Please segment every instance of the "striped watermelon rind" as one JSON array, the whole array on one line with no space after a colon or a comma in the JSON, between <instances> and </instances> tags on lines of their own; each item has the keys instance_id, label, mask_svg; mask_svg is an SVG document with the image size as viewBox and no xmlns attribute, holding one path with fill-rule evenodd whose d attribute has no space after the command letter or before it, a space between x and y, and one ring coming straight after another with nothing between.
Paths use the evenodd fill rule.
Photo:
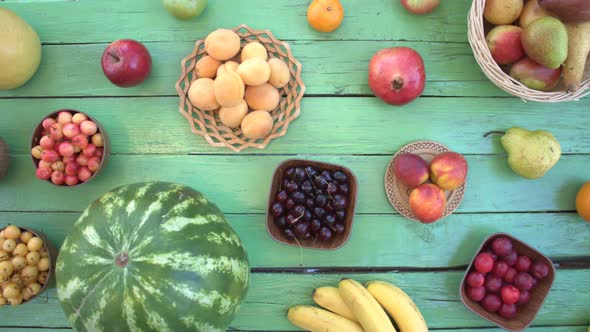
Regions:
<instances>
[{"instance_id":1,"label":"striped watermelon rind","mask_svg":"<svg viewBox=\"0 0 590 332\"><path fill-rule=\"evenodd\" d=\"M249 265L246 251L239 238L216 205L207 200L201 193L183 185L163 182L147 182L119 187L104 195L83 212L61 248L56 265L56 274L58 297L68 319L77 331L226 331L247 291L249 283Z\"/></svg>"}]
</instances>

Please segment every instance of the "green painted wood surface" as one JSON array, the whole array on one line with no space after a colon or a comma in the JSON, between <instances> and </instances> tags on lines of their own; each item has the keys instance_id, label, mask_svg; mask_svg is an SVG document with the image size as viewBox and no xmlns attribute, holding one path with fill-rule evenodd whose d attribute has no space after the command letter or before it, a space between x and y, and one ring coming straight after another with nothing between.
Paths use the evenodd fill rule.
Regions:
<instances>
[{"instance_id":1,"label":"green painted wood surface","mask_svg":"<svg viewBox=\"0 0 590 332\"><path fill-rule=\"evenodd\" d=\"M21 155L11 158L12 164L7 178L0 187L0 196L11 198L0 201L0 210L26 211L31 209L31 200L37 210L56 211L81 211L96 198L110 189L123 184L151 180L160 180L184 183L202 191L215 202L227 213L266 213L272 172L279 163L294 156L266 155L247 156L231 155L113 155L101 174L90 184L74 188L57 187L47 183L40 182L32 176L34 171L30 156ZM590 176L590 155L566 155L544 178L534 181L522 179L513 173L507 164L505 155L473 155L466 157L470 167L464 199L457 212L529 212L570 211L574 210L575 195L579 188ZM358 178L359 186L356 213L391 213L395 211L385 196L384 175L391 156L349 156L301 155L317 160L344 165L351 168ZM583 224L590 230L590 224Z\"/></svg>"},{"instance_id":2,"label":"green painted wood surface","mask_svg":"<svg viewBox=\"0 0 590 332\"><path fill-rule=\"evenodd\" d=\"M464 43L451 44L426 42L409 42L329 41L295 41L290 43L294 55L306 70L303 75L307 88L307 95L329 94L346 95L371 93L367 83L368 60L377 51L383 48L395 46L407 46L415 48L422 53L427 64L428 80L425 95L470 96L508 96L486 79L483 73L477 66L468 44ZM0 91L0 96L86 96L153 95L176 95L175 84L180 74L180 60L192 51L195 42L163 42L145 43L153 56L154 70L150 78L143 84L135 88L121 89L114 86L104 77L100 64L100 58L107 44L73 45L50 45L43 47L43 62L35 78L16 93L12 91ZM76 68L76 75L66 75L72 68ZM204 39L206 34L194 38ZM72 60L63 62L64 57ZM54 84L46 84L49 80ZM334 49L342 50L336 53Z\"/></svg>"},{"instance_id":3,"label":"green painted wood surface","mask_svg":"<svg viewBox=\"0 0 590 332\"><path fill-rule=\"evenodd\" d=\"M249 292L232 325L233 328L249 330L293 330L297 329L286 320L286 310L294 304L312 304L311 294L317 286L334 285L343 277L351 277L363 282L374 280L384 280L392 282L407 290L423 314L430 328L479 327L493 325L475 315L462 304L457 291L463 272L446 272L378 274L276 274L258 273L252 275L251 286L255 291ZM590 290L579 285L590 278L590 270L559 270L551 293L533 324L546 326L571 325L584 325L589 323L588 312L590 308ZM21 308L3 308L3 316L3 326L20 326L25 318L28 326L64 327L69 325L63 313L57 304L55 291L51 289L47 294L46 298L27 305L28 311ZM36 312L38 316L24 316L31 312Z\"/></svg>"},{"instance_id":4,"label":"green painted wood surface","mask_svg":"<svg viewBox=\"0 0 590 332\"><path fill-rule=\"evenodd\" d=\"M266 236L265 215L252 215L230 214L227 218L247 247L252 268L315 267L345 267L358 268L369 267L394 268L435 268L456 267L468 264L482 241L490 234L510 229L510 233L540 250L557 262L566 262L587 257L590 250L590 236L587 225L581 222L575 213L505 213L484 215L478 214L461 214L453 215L451 220L438 223L432 227L409 221L398 215L357 215L353 226L354 230L348 243L339 251L319 251L283 245L273 241L261 241L261 235ZM0 224L12 223L33 228L47 234L50 241L59 247L81 213L74 212L43 213L33 212L2 212L0 216ZM420 253L419 260L415 253Z\"/></svg>"},{"instance_id":5,"label":"green painted wood surface","mask_svg":"<svg viewBox=\"0 0 590 332\"><path fill-rule=\"evenodd\" d=\"M582 222L574 211L574 196L580 185L590 179L589 99L563 104L526 103L511 97L487 80L477 65L466 38L466 20L471 0L444 1L434 14L420 17L406 13L397 0L342 1L347 12L343 26L333 34L316 33L306 24L305 11L310 0L211 1L203 17L185 23L165 13L159 1L119 0L29 0L0 2L20 14L37 29L44 44L42 65L33 80L18 90L0 91L0 133L12 150L12 164L7 178L0 182L0 226L11 223L37 228L45 232L53 243L60 245L82 210L97 197L116 186L137 181L154 180L178 181L199 189L220 206L248 248L253 269L252 289L232 328L257 331L296 330L285 318L286 309L293 304L311 303L311 292L316 286L333 285L344 276L365 281L379 279L396 282L414 298L431 327L444 331L501 331L468 311L458 300L458 286L463 270L484 237L499 230L515 235L547 254L559 267L555 286L530 332L585 332L590 319L590 224ZM174 84L179 74L180 59L191 51L194 41L219 27L233 27L243 22L259 29L269 29L280 39L288 41L304 67L303 76L308 89L302 104L302 115L290 127L286 136L272 142L266 150L247 150L238 154L212 147L188 130L186 120L180 115ZM278 162L294 157L305 157L347 165L358 175L360 187L357 214L350 241L339 251L317 251L280 245L267 236L264 224L270 176ZM402 146L417 139L433 139L467 156L470 167L466 196L457 213L436 224L428 226L409 221L396 214L384 196L383 175L392 154ZM36 180L28 153L30 136L37 122L46 114L61 108L78 108L96 117L110 133L113 157L102 175L90 184L77 188L57 188ZM428 81L424 97L402 108L389 107L372 96L367 84L367 62L375 51L389 46L410 46L421 52L426 62ZM483 139L482 133L514 126L551 130L560 141L565 157L542 179L529 182L511 173L498 137ZM149 80L137 88L121 89L113 86L103 77L98 60L108 42L121 38L134 38L146 43L154 58L154 71ZM55 289L50 289L42 300L16 308L0 308L0 331L69 331L69 325L57 303Z\"/></svg>"},{"instance_id":6,"label":"green painted wood surface","mask_svg":"<svg viewBox=\"0 0 590 332\"><path fill-rule=\"evenodd\" d=\"M447 1L425 22L417 19L405 11L397 1L383 0L373 0L369 2L353 1L344 1L346 17L342 26L333 34L324 34L314 31L306 22L305 16L309 1L305 0L275 1L271 7L266 0L253 0L243 3L232 0L217 0L214 6L209 6L203 16L198 19L187 22L180 21L167 14L159 1L127 0L123 6L119 0L94 0L65 1L43 4L34 2L5 4L6 7L16 10L39 31L42 41L50 43L71 43L108 42L120 38L123 33L130 38L146 41L193 41L201 35L219 27L232 27L242 24L247 24L257 29L269 29L281 38L289 40L401 40L465 42L466 30L466 17L471 1L467 0L457 0Z\"/></svg>"},{"instance_id":7,"label":"green painted wood surface","mask_svg":"<svg viewBox=\"0 0 590 332\"><path fill-rule=\"evenodd\" d=\"M376 98L315 98L304 98L302 105L303 114L289 127L288 135L272 141L265 150L248 149L239 154L340 154L369 155L378 154L391 156L397 149L412 141L428 138L445 144L455 151L467 154L504 154L498 136L483 139L482 134L492 130L521 126L531 129L550 129L559 140L565 154L590 154L590 136L576 129L587 122L589 101L568 103L559 106L551 104L525 103L515 99L497 99L465 98L422 98L402 108L387 107ZM0 121L0 131L14 154L28 154L31 136L38 122L48 113L64 108L80 109L90 114L103 124L111 139L113 154L235 154L230 150L211 147L204 139L191 133L188 121L178 112L178 97L163 98L86 98L0 99L0 110L9 114Z\"/></svg>"}]
</instances>

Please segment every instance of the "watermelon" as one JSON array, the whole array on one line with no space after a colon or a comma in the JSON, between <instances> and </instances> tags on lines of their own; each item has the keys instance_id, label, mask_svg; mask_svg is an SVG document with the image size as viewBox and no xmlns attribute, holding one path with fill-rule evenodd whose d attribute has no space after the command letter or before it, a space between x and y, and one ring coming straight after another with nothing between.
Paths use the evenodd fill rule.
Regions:
<instances>
[{"instance_id":1,"label":"watermelon","mask_svg":"<svg viewBox=\"0 0 590 332\"><path fill-rule=\"evenodd\" d=\"M88 207L76 222L72 231L67 237L60 251L56 264L56 274L58 298L68 319L77 331L226 331L247 291L249 283L249 265L246 251L239 238L218 208L200 193L186 186L162 182L149 182L128 185L117 188L99 198Z\"/></svg>"}]
</instances>

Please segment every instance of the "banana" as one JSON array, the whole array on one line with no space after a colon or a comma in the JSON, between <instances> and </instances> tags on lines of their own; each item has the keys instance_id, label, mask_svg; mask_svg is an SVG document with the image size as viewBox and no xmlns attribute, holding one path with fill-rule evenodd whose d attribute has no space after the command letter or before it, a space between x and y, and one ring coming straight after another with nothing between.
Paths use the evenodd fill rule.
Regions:
<instances>
[{"instance_id":1,"label":"banana","mask_svg":"<svg viewBox=\"0 0 590 332\"><path fill-rule=\"evenodd\" d=\"M344 302L341 296L340 296L338 288L326 286L327 287L320 287L315 289L313 295L313 300L319 305L324 308L342 316L349 319L354 321L358 321L351 310Z\"/></svg>"},{"instance_id":2,"label":"banana","mask_svg":"<svg viewBox=\"0 0 590 332\"><path fill-rule=\"evenodd\" d=\"M401 289L389 283L380 281L373 281L366 284L366 286L368 291L380 304L394 319L401 332L423 332L428 331L428 327L421 313L411 298Z\"/></svg>"},{"instance_id":3,"label":"banana","mask_svg":"<svg viewBox=\"0 0 590 332\"><path fill-rule=\"evenodd\" d=\"M388 316L379 304L367 290L363 285L351 279L344 279L339 282L339 293L346 304L351 310L366 332L396 332Z\"/></svg>"},{"instance_id":4,"label":"banana","mask_svg":"<svg viewBox=\"0 0 590 332\"><path fill-rule=\"evenodd\" d=\"M326 310L310 306L298 305L290 308L288 311L287 317L290 322L303 329L313 332L363 332L362 328L358 323Z\"/></svg>"}]
</instances>

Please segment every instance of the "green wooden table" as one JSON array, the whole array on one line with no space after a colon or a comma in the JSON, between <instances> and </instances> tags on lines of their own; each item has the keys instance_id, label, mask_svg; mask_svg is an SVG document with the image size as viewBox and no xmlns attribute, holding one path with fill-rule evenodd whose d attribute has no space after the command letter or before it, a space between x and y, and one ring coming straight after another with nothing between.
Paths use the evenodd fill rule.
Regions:
<instances>
[{"instance_id":1,"label":"green wooden table","mask_svg":"<svg viewBox=\"0 0 590 332\"><path fill-rule=\"evenodd\" d=\"M203 17L184 23L167 14L158 0L4 0L0 4L14 10L37 30L44 44L42 66L30 83L14 91L0 91L0 133L10 145L12 164L6 179L0 183L0 226L10 223L42 229L54 243L60 245L83 209L99 195L121 184L150 180L165 180L183 183L200 190L220 206L245 243L252 263L252 287L232 326L235 330L297 330L286 319L286 308L295 304L311 304L311 290L320 285L333 285L344 276L364 281L379 279L395 282L414 298L432 330L499 331L494 326L468 311L459 301L458 288L465 266L482 240L492 232L505 231L533 245L552 258L558 270L554 287L530 331L585 331L590 321L590 224L582 221L574 211L574 196L580 185L590 179L589 99L558 105L527 103L509 96L487 80L474 60L466 35L469 0L446 0L434 14L418 18L405 12L397 0L342 1L347 12L343 26L333 34L318 34L308 26L305 16L308 0L212 0ZM302 103L302 114L290 127L287 135L272 142L265 150L247 150L238 154L222 148L212 148L200 137L193 135L179 111L174 84L180 74L180 59L190 52L195 41L218 27L233 27L243 23L258 29L269 29L279 38L290 42L295 56L302 62L307 94ZM271 172L278 163L295 155L347 165L357 174L360 185L354 231L348 244L340 250L329 252L299 249L278 244L267 235L264 223ZM428 227L398 216L385 197L383 182L385 168L393 153L405 144L418 139L434 139L467 156L470 167L466 196L456 214ZM58 188L36 180L28 149L32 129L43 116L62 107L80 109L99 119L112 140L112 159L100 177L80 188ZM366 82L368 61L378 49L403 45L413 47L424 56L429 80L423 97L403 108L389 107L372 96ZM516 126L551 130L561 142L564 154L559 164L540 180L527 181L511 173L498 140L481 138L486 131ZM99 58L108 42L127 37L144 42L153 55L154 69L150 79L138 87L124 90L111 85L101 72ZM0 331L70 330L52 287L42 299L16 308L0 308Z\"/></svg>"}]
</instances>

